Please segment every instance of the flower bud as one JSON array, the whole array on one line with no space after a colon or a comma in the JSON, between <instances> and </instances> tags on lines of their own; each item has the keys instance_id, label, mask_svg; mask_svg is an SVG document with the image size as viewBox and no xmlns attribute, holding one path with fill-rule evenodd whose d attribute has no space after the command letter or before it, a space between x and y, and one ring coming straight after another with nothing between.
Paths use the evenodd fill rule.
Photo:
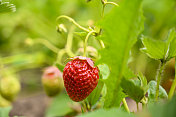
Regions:
<instances>
[{"instance_id":1,"label":"flower bud","mask_svg":"<svg viewBox=\"0 0 176 117\"><path fill-rule=\"evenodd\" d=\"M5 77L0 79L0 92L2 96L6 99L10 101L13 101L15 97L16 97L19 92L21 88L20 83L17 78L10 76L9 77Z\"/></svg>"},{"instance_id":2,"label":"flower bud","mask_svg":"<svg viewBox=\"0 0 176 117\"><path fill-rule=\"evenodd\" d=\"M59 24L56 28L57 32L62 33L67 33L67 30L64 24Z\"/></svg>"},{"instance_id":3,"label":"flower bud","mask_svg":"<svg viewBox=\"0 0 176 117\"><path fill-rule=\"evenodd\" d=\"M47 95L51 97L54 96L55 96L61 92L63 88L63 84L62 75L61 71L56 67L52 66L53 67L49 67L45 69L42 77L42 83L45 91Z\"/></svg>"}]
</instances>

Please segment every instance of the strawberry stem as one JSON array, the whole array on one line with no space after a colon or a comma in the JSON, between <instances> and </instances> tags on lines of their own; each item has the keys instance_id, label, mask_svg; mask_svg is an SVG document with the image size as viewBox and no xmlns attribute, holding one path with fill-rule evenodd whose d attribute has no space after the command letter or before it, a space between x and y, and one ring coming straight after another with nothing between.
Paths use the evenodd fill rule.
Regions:
<instances>
[{"instance_id":1,"label":"strawberry stem","mask_svg":"<svg viewBox=\"0 0 176 117\"><path fill-rule=\"evenodd\" d=\"M61 63L63 55L67 53L70 57L74 57L76 55L72 52L71 48L72 49L73 34L74 30L74 26L73 25L70 29L68 34L67 41L65 48L60 50L60 51L57 52L57 62L60 63Z\"/></svg>"},{"instance_id":2,"label":"strawberry stem","mask_svg":"<svg viewBox=\"0 0 176 117\"><path fill-rule=\"evenodd\" d=\"M100 44L102 48L105 48L104 42L101 40L99 40Z\"/></svg>"},{"instance_id":3,"label":"strawberry stem","mask_svg":"<svg viewBox=\"0 0 176 117\"><path fill-rule=\"evenodd\" d=\"M26 38L26 43L30 45L37 44L41 44L45 46L49 49L55 53L57 53L59 50L59 48L58 48L47 40L46 39L36 38L35 40L33 39L28 38L27 40Z\"/></svg>"},{"instance_id":4,"label":"strawberry stem","mask_svg":"<svg viewBox=\"0 0 176 117\"><path fill-rule=\"evenodd\" d=\"M56 53L60 50L59 49L48 41L49 40L42 39L38 39L34 42L39 43L45 45L47 48Z\"/></svg>"},{"instance_id":5,"label":"strawberry stem","mask_svg":"<svg viewBox=\"0 0 176 117\"><path fill-rule=\"evenodd\" d=\"M74 25L83 30L86 32L90 32L90 30L78 24L75 20L70 17L63 15L62 15L58 17L57 20L57 21L63 18L67 19L68 20L74 24Z\"/></svg>"},{"instance_id":6,"label":"strawberry stem","mask_svg":"<svg viewBox=\"0 0 176 117\"><path fill-rule=\"evenodd\" d=\"M59 51L57 55L57 63L61 63L62 58L65 53L66 53L65 49L63 49Z\"/></svg>"},{"instance_id":7,"label":"strawberry stem","mask_svg":"<svg viewBox=\"0 0 176 117\"><path fill-rule=\"evenodd\" d=\"M172 99L172 97L173 97L176 86L176 56L175 58L175 78L173 82L168 95L168 99Z\"/></svg>"},{"instance_id":8,"label":"strawberry stem","mask_svg":"<svg viewBox=\"0 0 176 117\"><path fill-rule=\"evenodd\" d=\"M70 29L70 30L68 34L67 41L65 48L67 53L70 57L74 57L75 55L72 51L72 45L73 37L74 29L73 25Z\"/></svg>"},{"instance_id":9,"label":"strawberry stem","mask_svg":"<svg viewBox=\"0 0 176 117\"><path fill-rule=\"evenodd\" d=\"M117 7L119 6L117 3L113 2L105 2L105 4L109 4L114 5Z\"/></svg>"},{"instance_id":10,"label":"strawberry stem","mask_svg":"<svg viewBox=\"0 0 176 117\"><path fill-rule=\"evenodd\" d=\"M136 102L137 110L138 111L139 111L139 107L138 102Z\"/></svg>"},{"instance_id":11,"label":"strawberry stem","mask_svg":"<svg viewBox=\"0 0 176 117\"><path fill-rule=\"evenodd\" d=\"M103 5L102 14L102 19L104 16L104 10L106 5L109 4L113 5L117 7L119 6L117 3L113 2L109 2L106 0L101 0L101 1Z\"/></svg>"},{"instance_id":12,"label":"strawberry stem","mask_svg":"<svg viewBox=\"0 0 176 117\"><path fill-rule=\"evenodd\" d=\"M130 111L126 101L124 97L122 101L123 102L125 109L129 114L130 112Z\"/></svg>"},{"instance_id":13,"label":"strawberry stem","mask_svg":"<svg viewBox=\"0 0 176 117\"><path fill-rule=\"evenodd\" d=\"M84 51L83 56L86 57L87 51L87 43L89 38L92 33L96 33L95 32L93 29L92 31L90 31L87 35L85 39L84 46Z\"/></svg>"},{"instance_id":14,"label":"strawberry stem","mask_svg":"<svg viewBox=\"0 0 176 117\"><path fill-rule=\"evenodd\" d=\"M159 87L162 76L164 70L165 64L166 63L161 61L159 65L159 67L156 77L157 84L156 88L155 101L157 102L158 101L159 91Z\"/></svg>"}]
</instances>

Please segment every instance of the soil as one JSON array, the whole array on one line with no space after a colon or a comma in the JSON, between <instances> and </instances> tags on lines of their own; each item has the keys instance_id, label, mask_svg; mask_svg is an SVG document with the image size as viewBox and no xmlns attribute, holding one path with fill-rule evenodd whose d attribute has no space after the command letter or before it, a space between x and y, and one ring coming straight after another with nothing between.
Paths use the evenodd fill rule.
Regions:
<instances>
[{"instance_id":1,"label":"soil","mask_svg":"<svg viewBox=\"0 0 176 117\"><path fill-rule=\"evenodd\" d=\"M47 106L49 102L50 102L48 97L44 94L35 94L35 95L28 97L18 99L13 103L13 107L9 115L10 115L10 117L18 116L31 117L44 117Z\"/></svg>"}]
</instances>

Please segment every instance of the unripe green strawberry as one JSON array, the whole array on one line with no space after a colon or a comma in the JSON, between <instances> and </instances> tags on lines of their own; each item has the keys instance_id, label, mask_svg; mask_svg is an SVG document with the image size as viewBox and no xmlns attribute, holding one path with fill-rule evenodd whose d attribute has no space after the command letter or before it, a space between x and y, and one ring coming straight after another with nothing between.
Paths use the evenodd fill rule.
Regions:
<instances>
[{"instance_id":1,"label":"unripe green strawberry","mask_svg":"<svg viewBox=\"0 0 176 117\"><path fill-rule=\"evenodd\" d=\"M55 96L61 92L63 88L62 74L60 70L57 68L53 66L51 67L49 67L45 69L42 77L42 83L45 91L47 95L53 97L51 96Z\"/></svg>"},{"instance_id":2,"label":"unripe green strawberry","mask_svg":"<svg viewBox=\"0 0 176 117\"><path fill-rule=\"evenodd\" d=\"M11 102L2 97L0 93L0 107L6 107L12 104L11 103Z\"/></svg>"},{"instance_id":3,"label":"unripe green strawberry","mask_svg":"<svg viewBox=\"0 0 176 117\"><path fill-rule=\"evenodd\" d=\"M1 78L0 81L0 92L2 96L6 99L10 101L13 101L15 97L16 97L19 92L21 88L20 83L17 78L16 78L12 76L8 76L8 77Z\"/></svg>"},{"instance_id":4,"label":"unripe green strawberry","mask_svg":"<svg viewBox=\"0 0 176 117\"><path fill-rule=\"evenodd\" d=\"M76 57L71 61L67 63L64 69L63 74L64 84L67 92L70 98L74 101L78 102L83 100L87 97L88 97L90 93L94 90L98 83L99 77L99 71L97 67L95 67L93 61L89 58L79 56L77 57Z\"/></svg>"}]
</instances>

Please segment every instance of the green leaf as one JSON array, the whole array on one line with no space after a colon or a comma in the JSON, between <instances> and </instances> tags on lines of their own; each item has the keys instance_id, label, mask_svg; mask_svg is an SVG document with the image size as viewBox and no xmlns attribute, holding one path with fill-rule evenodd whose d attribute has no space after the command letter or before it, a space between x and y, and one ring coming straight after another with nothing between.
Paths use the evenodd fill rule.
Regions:
<instances>
[{"instance_id":1,"label":"green leaf","mask_svg":"<svg viewBox=\"0 0 176 117\"><path fill-rule=\"evenodd\" d=\"M142 40L142 42L144 46L145 47L140 50L145 53L151 58L161 60L159 59L164 59L165 57L165 49L166 43L164 41L151 39L147 37L143 37Z\"/></svg>"},{"instance_id":2,"label":"green leaf","mask_svg":"<svg viewBox=\"0 0 176 117\"><path fill-rule=\"evenodd\" d=\"M120 7L116 7L108 14L107 15L101 23L102 24L101 28L103 29L102 36L99 38L104 41L105 47L105 48L100 51L101 56L101 60L99 60L99 63L103 63L107 64L110 70L110 74L108 78L109 79L104 80L107 87L107 93L105 99L104 107L106 108L113 107L119 107L124 95L123 96L122 90L120 86L120 83L124 74L125 68L127 64L127 62L130 50L133 45L136 41L139 34L142 31L143 27L143 23L144 17L143 19L141 5L142 0L135 0L131 1L127 0L123 0L120 5Z\"/></svg>"},{"instance_id":3,"label":"green leaf","mask_svg":"<svg viewBox=\"0 0 176 117\"><path fill-rule=\"evenodd\" d=\"M57 63L55 65L62 73L64 69L64 66L61 64Z\"/></svg>"},{"instance_id":4,"label":"green leaf","mask_svg":"<svg viewBox=\"0 0 176 117\"><path fill-rule=\"evenodd\" d=\"M171 28L173 29L170 29L166 40L167 40L167 46L166 46L168 49L170 42L172 42L172 39L173 41L176 35L175 28ZM166 49L166 51L167 51L167 50Z\"/></svg>"},{"instance_id":5,"label":"green leaf","mask_svg":"<svg viewBox=\"0 0 176 117\"><path fill-rule=\"evenodd\" d=\"M134 80L123 78L121 84L121 86L126 94L131 98L137 102L140 102L143 97L144 97L145 93L144 89L141 87L141 83L140 80Z\"/></svg>"},{"instance_id":6,"label":"green leaf","mask_svg":"<svg viewBox=\"0 0 176 117\"><path fill-rule=\"evenodd\" d=\"M141 73L138 74L138 79L140 80L141 84L142 85L140 85L143 90L144 90L145 93L145 95L148 89L148 86L146 77Z\"/></svg>"},{"instance_id":7,"label":"green leaf","mask_svg":"<svg viewBox=\"0 0 176 117\"><path fill-rule=\"evenodd\" d=\"M8 2L0 2L0 13L13 12L17 11L16 10L16 9L15 5L11 4Z\"/></svg>"},{"instance_id":8,"label":"green leaf","mask_svg":"<svg viewBox=\"0 0 176 117\"><path fill-rule=\"evenodd\" d=\"M12 108L13 107L9 106L7 107L0 107L0 117L9 117L9 113Z\"/></svg>"},{"instance_id":9,"label":"green leaf","mask_svg":"<svg viewBox=\"0 0 176 117\"><path fill-rule=\"evenodd\" d=\"M94 106L100 98L100 97L104 84L103 80L108 78L108 77L110 73L109 67L105 64L100 64L102 65L98 65L99 70L100 72L99 71L100 77L97 87L93 90L93 92L87 97L89 98L87 98L91 106Z\"/></svg>"},{"instance_id":10,"label":"green leaf","mask_svg":"<svg viewBox=\"0 0 176 117\"><path fill-rule=\"evenodd\" d=\"M139 78L134 80L128 78L131 78L130 77L127 77L130 76L129 74L128 76L122 79L121 86L122 87L124 92L131 98L137 102L140 102L141 100L145 95L148 89L147 80L145 76L144 77L142 73L139 73L137 77ZM131 75L132 76L133 76L135 75L131 73ZM133 78L135 77L131 77L132 78ZM136 93L137 92L139 93Z\"/></svg>"},{"instance_id":11,"label":"green leaf","mask_svg":"<svg viewBox=\"0 0 176 117\"><path fill-rule=\"evenodd\" d=\"M169 48L169 52L168 59L172 58L176 56L176 37L171 43Z\"/></svg>"},{"instance_id":12,"label":"green leaf","mask_svg":"<svg viewBox=\"0 0 176 117\"><path fill-rule=\"evenodd\" d=\"M124 73L124 75L123 76L127 79L135 78L136 76L132 70L126 66Z\"/></svg>"},{"instance_id":13,"label":"green leaf","mask_svg":"<svg viewBox=\"0 0 176 117\"><path fill-rule=\"evenodd\" d=\"M149 102L154 102L155 98L156 90L156 83L157 85L156 81L150 81L148 85L149 85L148 94ZM159 86L159 99L163 99L168 98L168 96L164 88L161 87L163 86Z\"/></svg>"},{"instance_id":14,"label":"green leaf","mask_svg":"<svg viewBox=\"0 0 176 117\"><path fill-rule=\"evenodd\" d=\"M63 116L71 112L72 112L72 110L69 105L69 103L70 103L72 102L64 92L63 94L59 95L53 99L53 101L46 112L46 117L50 117Z\"/></svg>"},{"instance_id":15,"label":"green leaf","mask_svg":"<svg viewBox=\"0 0 176 117\"><path fill-rule=\"evenodd\" d=\"M169 45L170 43L169 48L168 59L172 58L176 56L176 32L175 28L173 29L171 29L168 35L168 39L169 41L167 42L170 42Z\"/></svg>"},{"instance_id":16,"label":"green leaf","mask_svg":"<svg viewBox=\"0 0 176 117\"><path fill-rule=\"evenodd\" d=\"M84 114L78 117L118 117L116 116L121 117L135 117L135 115L134 114L130 114L126 112L123 111L123 110L115 108L111 108L113 109L107 110L101 109L94 111L90 113Z\"/></svg>"},{"instance_id":17,"label":"green leaf","mask_svg":"<svg viewBox=\"0 0 176 117\"><path fill-rule=\"evenodd\" d=\"M109 67L105 64L100 64L102 65L98 65L99 71L100 71L100 75L102 75L102 79L107 79L110 73Z\"/></svg>"},{"instance_id":18,"label":"green leaf","mask_svg":"<svg viewBox=\"0 0 176 117\"><path fill-rule=\"evenodd\" d=\"M100 98L101 92L104 85L104 82L101 80L100 79L96 87L93 91L88 97L89 98L87 98L90 105L93 106L95 105Z\"/></svg>"},{"instance_id":19,"label":"green leaf","mask_svg":"<svg viewBox=\"0 0 176 117\"><path fill-rule=\"evenodd\" d=\"M158 40L154 40L147 37L143 37L142 40L142 42L144 46L145 47L140 50L145 53L151 58L159 60L170 60L168 59L172 58L176 56L176 32L174 28L170 30L168 34L167 39L164 41Z\"/></svg>"}]
</instances>

